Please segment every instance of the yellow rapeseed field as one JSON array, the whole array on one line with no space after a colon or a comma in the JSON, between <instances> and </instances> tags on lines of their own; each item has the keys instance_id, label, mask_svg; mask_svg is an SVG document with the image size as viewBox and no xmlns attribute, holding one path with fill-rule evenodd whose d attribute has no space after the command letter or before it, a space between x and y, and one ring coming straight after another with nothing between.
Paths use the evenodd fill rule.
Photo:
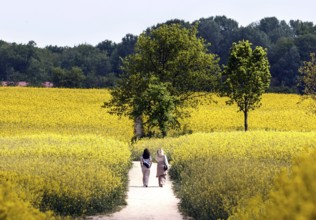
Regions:
<instances>
[{"instance_id":1,"label":"yellow rapeseed field","mask_svg":"<svg viewBox=\"0 0 316 220\"><path fill-rule=\"evenodd\" d=\"M2 103L0 106L0 135L30 134L46 132L65 134L79 134L86 133L99 134L103 136L112 137L120 140L129 141L133 135L133 126L132 121L123 116L120 120L117 116L108 114L105 108L101 108L104 102L110 100L110 95L108 90L100 89L70 89L38 88L0 87L0 99ZM300 103L300 96L291 94L264 94L261 108L250 112L249 117L249 130L297 131L311 131L316 130L316 116L307 112L308 101ZM183 127L187 130L194 132L234 131L239 130L243 130L243 114L239 111L235 105L229 106L225 105L225 98L212 97L219 103L205 104L201 104L198 108L190 109L191 117L181 121Z\"/></svg>"},{"instance_id":2,"label":"yellow rapeseed field","mask_svg":"<svg viewBox=\"0 0 316 220\"><path fill-rule=\"evenodd\" d=\"M308 100L301 102L301 99L299 95L291 94L264 94L262 100L262 106L254 111L250 111L249 116L249 130L295 131L311 131L316 130L316 116L311 114L308 110L309 103ZM204 105L200 105L198 109L191 109L191 119L184 121L188 128L195 132L233 131L239 130L243 130L243 113L238 111L237 105L225 105L225 98L219 98L214 96L214 99L219 103L215 104L215 103Z\"/></svg>"},{"instance_id":3,"label":"yellow rapeseed field","mask_svg":"<svg viewBox=\"0 0 316 220\"><path fill-rule=\"evenodd\" d=\"M316 162L315 164L316 156L316 150L309 155L300 157L293 167L291 172L283 171L276 179L274 188L269 193L266 200L259 194L248 200L239 203L238 207L234 209L234 214L228 219L233 220L264 219L309 219L311 220L316 219L316 196L315 198L316 190Z\"/></svg>"},{"instance_id":4,"label":"yellow rapeseed field","mask_svg":"<svg viewBox=\"0 0 316 220\"><path fill-rule=\"evenodd\" d=\"M104 102L110 98L108 90L102 90L92 89L88 90L80 89L29 88L9 87L0 87L0 98L1 102L0 109L0 135L7 135L43 133L54 133L75 135L80 134L96 134L121 140L129 140L133 135L132 122L125 118L119 119L118 117L108 114L105 108L101 108Z\"/></svg>"},{"instance_id":5,"label":"yellow rapeseed field","mask_svg":"<svg viewBox=\"0 0 316 220\"><path fill-rule=\"evenodd\" d=\"M283 169L290 170L293 159L304 152L308 154L316 147L316 116L308 112L308 101L300 102L300 96L286 94L263 94L262 108L249 112L249 132L243 132L243 114L237 111L236 105L229 106L225 105L225 98L213 97L218 103L207 104L202 102L197 108L187 110L191 113L191 117L182 120L182 130L169 132L174 136L162 139L145 139L134 145L129 144L133 133L133 122L125 116L121 118L108 114L106 109L100 106L111 98L107 89L71 89L0 87L0 183L0 215L18 216L35 216L34 219L49 219L53 216L82 215L108 211L123 203L124 199L131 158L137 159L146 146L154 154L157 149L161 147L165 149L171 161L172 166L170 173L177 185L177 193L181 200L181 207L190 215L199 219L228 218L239 203L259 194L262 200L267 199L274 182L275 175ZM177 136L178 133L192 133L191 135ZM20 212L12 207L19 207Z\"/></svg>"},{"instance_id":6,"label":"yellow rapeseed field","mask_svg":"<svg viewBox=\"0 0 316 220\"><path fill-rule=\"evenodd\" d=\"M131 164L130 152L127 141L132 135L132 123L125 118L119 119L118 117L107 114L106 109L100 107L109 97L109 93L105 90L48 89L40 88L20 88L0 87L1 104L0 109L0 195L0 215L9 219L22 218L32 219L28 216L34 215L34 219L44 219L51 218L51 214L38 214L38 210L45 211L51 210L56 215L84 215L108 211L124 203L127 180L127 173ZM10 191L12 191L10 200L7 199ZM13 206L9 204L17 204Z\"/></svg>"},{"instance_id":7,"label":"yellow rapeseed field","mask_svg":"<svg viewBox=\"0 0 316 220\"><path fill-rule=\"evenodd\" d=\"M132 147L134 156L139 155L144 148L148 148L154 157L157 149L162 148L166 151L169 159L172 165L170 172L171 176L176 183L178 196L181 200L181 206L184 211L196 219L227 219L233 212L234 207L257 194L266 199L273 186L275 175L279 173L282 169L290 169L292 165L293 160L302 154L307 154L316 149L316 131L304 132L291 131L287 132L271 131L252 131L248 132L238 131L234 132L196 133L175 138L153 139L142 140ZM315 181L307 179L306 185L315 184Z\"/></svg>"},{"instance_id":8,"label":"yellow rapeseed field","mask_svg":"<svg viewBox=\"0 0 316 220\"><path fill-rule=\"evenodd\" d=\"M130 152L127 143L95 135L80 135L72 136L68 135L46 134L35 134L31 135L4 137L0 137L0 189L2 184L12 184L14 189L24 201L31 203L33 206L43 211L50 210L57 214L64 215L83 215L101 212L112 209L118 205L124 204L125 194L127 179L127 174L131 164L130 157Z\"/></svg>"}]
</instances>

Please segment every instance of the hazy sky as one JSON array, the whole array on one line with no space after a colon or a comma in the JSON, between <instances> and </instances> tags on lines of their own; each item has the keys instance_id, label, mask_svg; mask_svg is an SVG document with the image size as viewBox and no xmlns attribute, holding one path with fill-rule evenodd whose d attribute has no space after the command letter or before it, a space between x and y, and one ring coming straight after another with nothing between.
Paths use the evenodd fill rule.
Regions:
<instances>
[{"instance_id":1,"label":"hazy sky","mask_svg":"<svg viewBox=\"0 0 316 220\"><path fill-rule=\"evenodd\" d=\"M0 0L0 39L7 42L26 43L33 39L40 48L48 45L67 46L72 46L84 43L95 45L105 40L110 40L118 43L128 33L138 35L143 32L146 28L171 19L181 19L190 22L203 18L207 18L212 16L223 15L238 22L240 26L246 26L263 18L275 16L280 20L288 21L293 20L312 21L316 26L316 0L154 0L156 1L148 0Z\"/></svg>"}]
</instances>

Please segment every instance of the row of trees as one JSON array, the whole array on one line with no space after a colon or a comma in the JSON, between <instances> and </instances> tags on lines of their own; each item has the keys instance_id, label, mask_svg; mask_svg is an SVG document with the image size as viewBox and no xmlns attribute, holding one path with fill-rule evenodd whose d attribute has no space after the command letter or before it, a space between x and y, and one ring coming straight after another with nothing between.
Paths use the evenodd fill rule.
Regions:
<instances>
[{"instance_id":1,"label":"row of trees","mask_svg":"<svg viewBox=\"0 0 316 220\"><path fill-rule=\"evenodd\" d=\"M110 113L127 116L134 120L135 128L135 138L143 137L156 128L161 132L161 136L166 136L169 129L180 127L179 118L189 116L188 112L184 112L183 107L187 105L195 107L196 96L206 95L205 91L210 91L229 98L227 104L237 104L238 108L244 115L244 130L248 131L248 112L259 107L262 95L269 87L271 81L270 66L266 49L260 46L254 47L247 39L232 44L226 64L221 69L218 57L214 54L208 52L207 45L204 39L197 37L198 25L188 28L182 25L173 23L160 25L140 35L136 43L135 52L123 59L123 73L120 80L115 88L111 90L112 99L103 105L109 109ZM305 61L298 70L300 74L300 84L303 92L315 100L316 88L316 66L315 53L310 53L311 61Z\"/></svg>"},{"instance_id":2,"label":"row of trees","mask_svg":"<svg viewBox=\"0 0 316 220\"><path fill-rule=\"evenodd\" d=\"M271 84L271 90L276 92L280 90L284 92L296 90L299 74L298 70L304 61L309 60L309 54L316 51L316 26L311 22L304 22L297 20L292 20L288 23L281 21L274 17L268 17L244 27L238 27L238 23L234 20L223 17L212 17L205 19L200 19L199 32L199 36L203 37L206 41L212 44L208 47L211 52L219 55L221 59L221 64L226 64L229 56L229 49L233 42L237 42L244 39L252 42L254 46L262 46L263 48L267 48L269 62L271 66L270 69L272 77Z\"/></svg>"},{"instance_id":3,"label":"row of trees","mask_svg":"<svg viewBox=\"0 0 316 220\"><path fill-rule=\"evenodd\" d=\"M252 50L252 44L248 41L241 41L232 45L228 62L223 71L221 70L217 56L208 52L206 42L201 38L197 38L197 26L186 28L179 24L160 25L146 33L141 34L136 44L135 52L124 59L123 64L124 74L116 87L111 91L112 99L104 105L110 109L110 113L129 116L135 123L135 137L144 137L144 130L149 133L156 128L160 130L162 137L166 136L169 128L179 128L180 124L178 119L189 115L182 110L185 105L195 106L195 95L203 95L203 91L211 91L230 98L228 104L237 103L239 110L243 112L245 117L245 130L248 130L248 112L260 106L261 96L269 86L271 78L266 50L259 46Z\"/></svg>"},{"instance_id":4,"label":"row of trees","mask_svg":"<svg viewBox=\"0 0 316 220\"><path fill-rule=\"evenodd\" d=\"M113 86L122 73L122 60L130 54L134 53L136 43L138 36L127 34L119 44L108 40L101 42L95 46L84 44L73 47L68 47L48 46L44 48L38 48L35 42L31 41L25 45L0 41L0 81L26 81L36 86L45 81L52 81L56 87L83 87L87 88L96 87L96 88ZM267 52L272 76L270 89L273 91L296 91L296 87L298 82L299 68L309 57L309 54L316 51L316 26L311 22L304 22L297 20L292 20L288 23L281 21L274 17L265 18L257 22L251 24L245 27L240 27L237 22L224 16L217 16L215 17L203 18L191 23L180 20L173 20L165 22L165 24L177 23L186 28L191 28L198 22L196 35L205 39L207 53L217 54L220 65L227 63L232 43L242 40L248 40L253 43L253 46L261 46L267 48ZM158 25L147 29L144 33L148 32L163 24ZM68 80L71 79L72 83Z\"/></svg>"},{"instance_id":5,"label":"row of trees","mask_svg":"<svg viewBox=\"0 0 316 220\"><path fill-rule=\"evenodd\" d=\"M32 86L39 86L43 82L48 81L53 82L55 87L79 88L77 87L88 88L97 88L112 87L119 76L121 72L121 59L132 53L134 49L134 45L138 37L128 34L123 38L121 43L117 44L107 40L102 42L95 46L83 44L73 47L68 47L48 46L44 48L38 48L35 42L31 41L26 45L0 41L0 81L8 81L12 82L25 81L29 82Z\"/></svg>"}]
</instances>

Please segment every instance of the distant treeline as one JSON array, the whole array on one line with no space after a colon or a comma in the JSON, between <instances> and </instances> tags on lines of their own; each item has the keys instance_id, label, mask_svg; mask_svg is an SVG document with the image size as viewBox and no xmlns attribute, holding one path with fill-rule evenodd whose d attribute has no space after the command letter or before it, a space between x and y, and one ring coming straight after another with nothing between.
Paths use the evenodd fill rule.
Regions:
<instances>
[{"instance_id":1,"label":"distant treeline","mask_svg":"<svg viewBox=\"0 0 316 220\"><path fill-rule=\"evenodd\" d=\"M5 81L7 85L13 85L17 82L24 81L33 86L42 86L44 82L52 82L55 87L98 88L113 87L122 72L120 68L122 64L122 59L133 52L138 36L127 34L119 44L106 39L95 46L87 44L83 44L72 47L47 46L43 48L36 47L36 42L31 41L27 44L8 43L4 41L0 41L0 81ZM171 20L164 23L179 23L186 27L190 27L198 22L198 35L206 40L204 41L209 44L208 48L210 53L217 54L220 58L220 63L226 65L231 44L240 40L248 40L255 46L261 46L268 49L268 56L271 67L270 69L272 76L270 91L277 92L297 92L297 84L298 70L301 65L310 58L310 53L316 53L316 26L311 22L306 22L298 20L292 20L288 23L283 20L279 20L275 17L270 17L264 18L245 27L239 26L238 22L224 16L215 16L217 17L202 18L197 21L191 23L180 20ZM160 25L159 24L144 31L147 31Z\"/></svg>"}]
</instances>

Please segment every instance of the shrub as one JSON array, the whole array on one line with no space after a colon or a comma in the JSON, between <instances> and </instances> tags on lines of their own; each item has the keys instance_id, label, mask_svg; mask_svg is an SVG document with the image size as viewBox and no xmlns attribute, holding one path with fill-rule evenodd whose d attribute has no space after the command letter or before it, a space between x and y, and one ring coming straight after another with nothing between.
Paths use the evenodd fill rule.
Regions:
<instances>
[{"instance_id":1,"label":"shrub","mask_svg":"<svg viewBox=\"0 0 316 220\"><path fill-rule=\"evenodd\" d=\"M316 170L316 150L310 155L302 157L298 163L292 168L290 172L284 171L276 178L274 186L266 199L260 194L248 200L244 201L237 206L233 214L229 219L233 220L238 219L285 219L289 220L293 219L304 219L309 220L316 219L316 174L315 176Z\"/></svg>"},{"instance_id":2,"label":"shrub","mask_svg":"<svg viewBox=\"0 0 316 220\"><path fill-rule=\"evenodd\" d=\"M43 213L39 211L39 210L35 208L28 202L23 201L19 196L15 193L14 188L10 183L8 183L0 185L0 219L3 220L18 220L23 219L32 220L36 220L55 219L52 214L53 213L46 212L48 213Z\"/></svg>"},{"instance_id":3,"label":"shrub","mask_svg":"<svg viewBox=\"0 0 316 220\"><path fill-rule=\"evenodd\" d=\"M17 185L16 190L18 194L35 207L43 211L51 210L60 215L85 215L108 211L119 205L125 204L125 195L127 184L127 174L131 165L129 149L127 143L92 135L69 136L63 135L54 135L37 135L13 137L0 138L0 178L0 186L7 180Z\"/></svg>"}]
</instances>

